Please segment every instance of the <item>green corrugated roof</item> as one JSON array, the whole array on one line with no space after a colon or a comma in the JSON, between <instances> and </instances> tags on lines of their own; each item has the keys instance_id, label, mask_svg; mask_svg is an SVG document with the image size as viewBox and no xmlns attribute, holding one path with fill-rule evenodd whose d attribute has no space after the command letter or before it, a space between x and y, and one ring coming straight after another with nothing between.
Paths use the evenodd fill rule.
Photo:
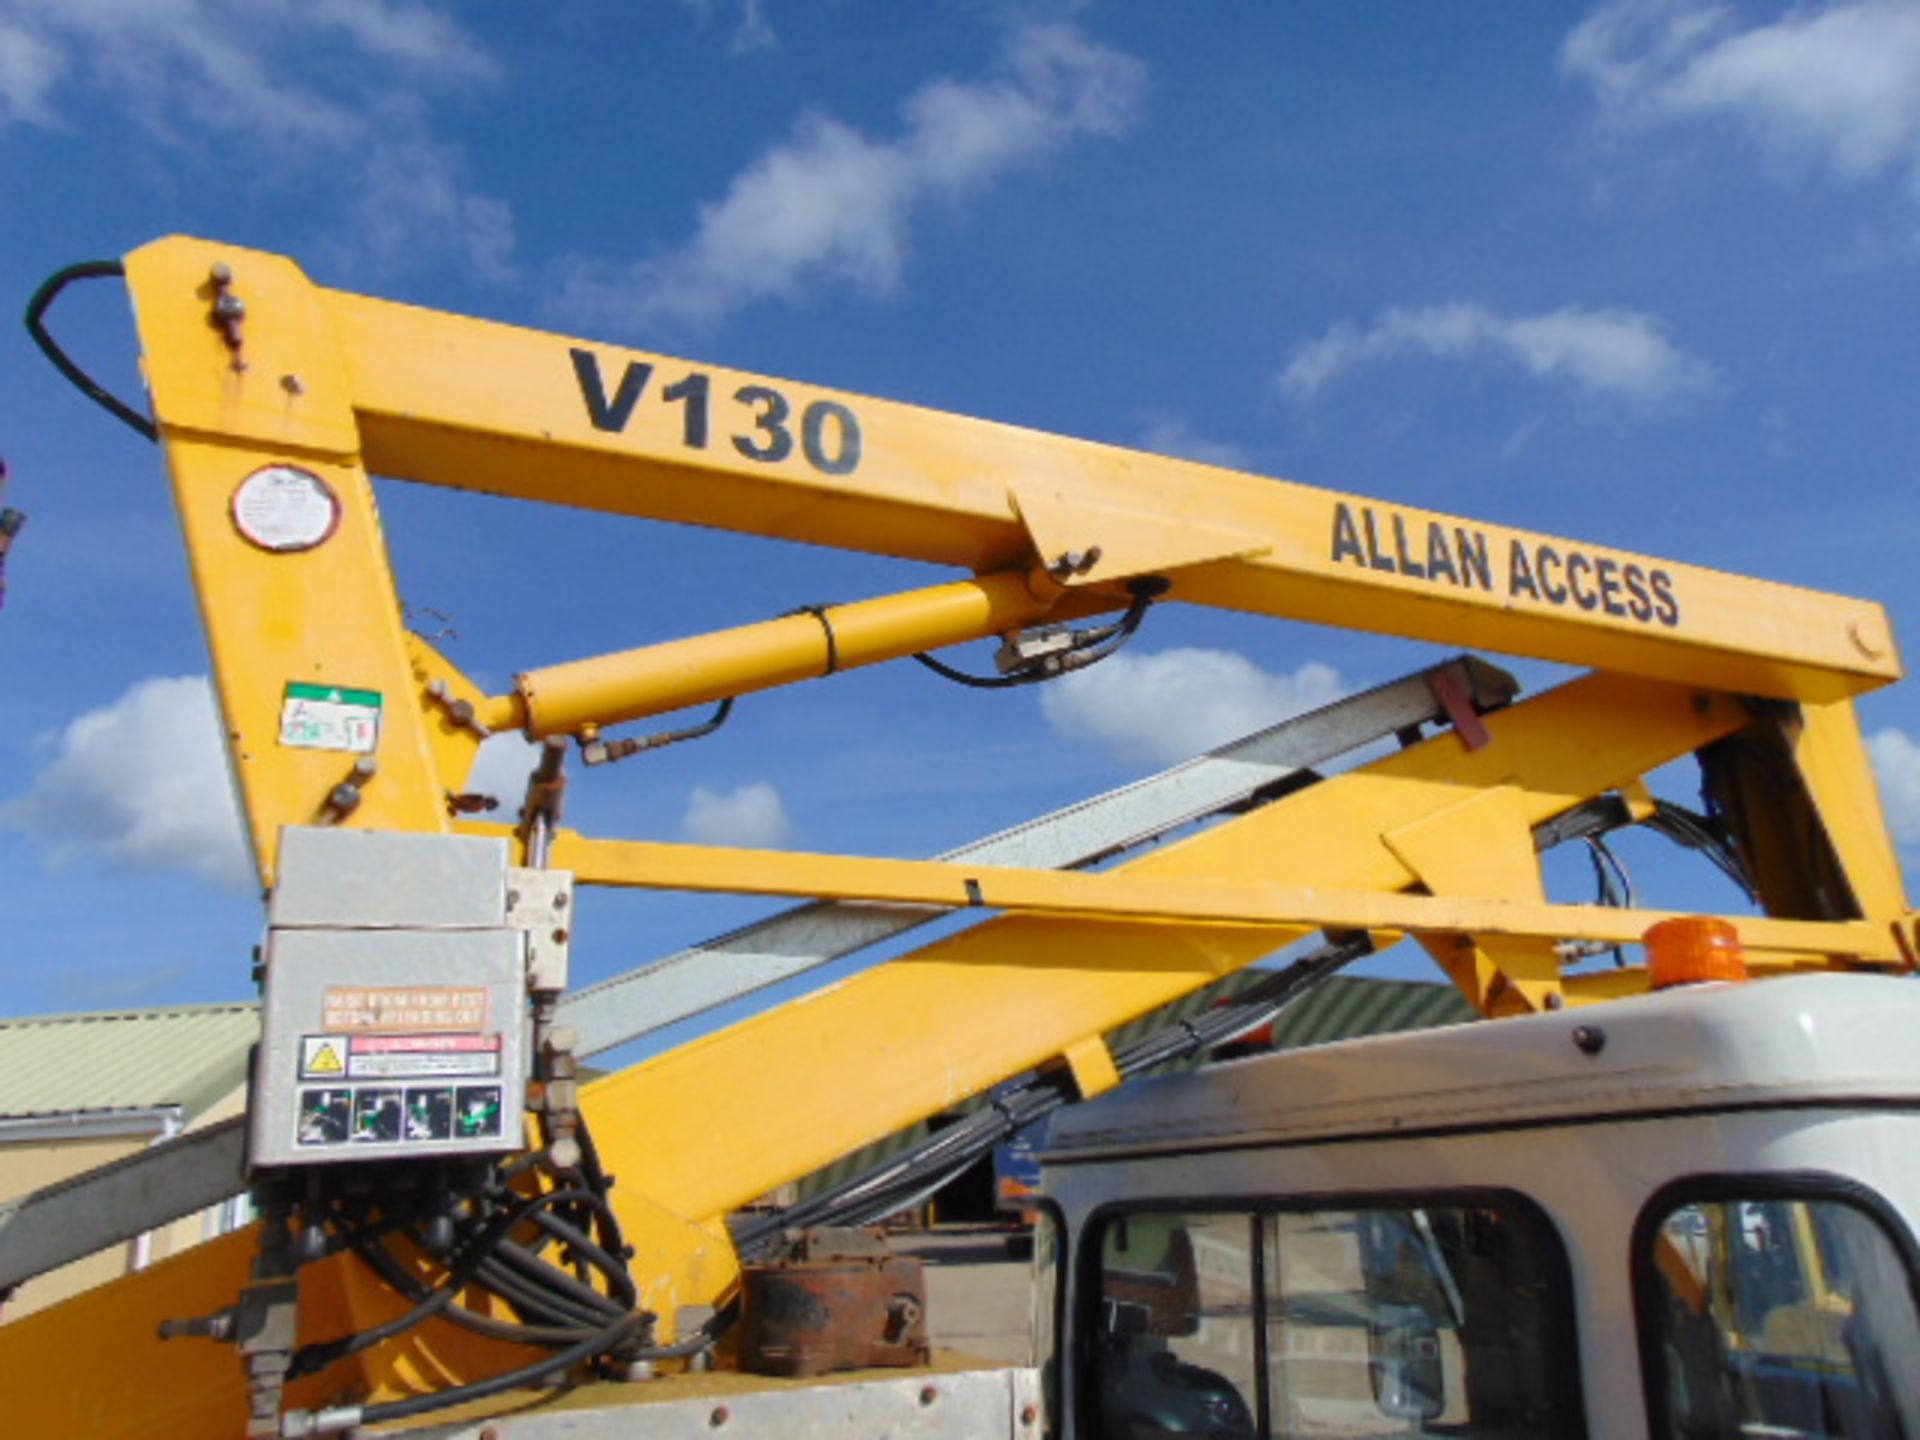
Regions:
<instances>
[{"instance_id":1,"label":"green corrugated roof","mask_svg":"<svg viewBox=\"0 0 1920 1440\"><path fill-rule=\"evenodd\" d=\"M0 1119L178 1105L188 1121L243 1082L249 1049L258 1035L258 1009L253 1003L236 1003L0 1019Z\"/></svg>"},{"instance_id":2,"label":"green corrugated roof","mask_svg":"<svg viewBox=\"0 0 1920 1440\"><path fill-rule=\"evenodd\" d=\"M1452 985L1420 981L1400 981L1336 975L1322 981L1280 1015L1274 1026L1274 1049L1288 1049L1361 1036L1459 1023L1479 1018L1476 1011ZM1108 1045L1118 1047L1181 1019L1189 1018L1272 977L1270 969L1243 969L1108 1033Z\"/></svg>"}]
</instances>

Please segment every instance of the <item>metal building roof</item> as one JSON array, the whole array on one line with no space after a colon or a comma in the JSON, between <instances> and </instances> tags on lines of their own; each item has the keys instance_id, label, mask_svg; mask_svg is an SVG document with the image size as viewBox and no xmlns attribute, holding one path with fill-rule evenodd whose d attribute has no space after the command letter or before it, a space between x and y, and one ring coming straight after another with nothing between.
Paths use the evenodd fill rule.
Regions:
<instances>
[{"instance_id":1,"label":"metal building roof","mask_svg":"<svg viewBox=\"0 0 1920 1440\"><path fill-rule=\"evenodd\" d=\"M1466 1022L1481 1018L1468 1001L1450 984L1337 975L1324 979L1281 1013L1273 1025L1273 1049L1289 1049L1361 1036ZM1108 1044L1118 1047L1179 1020L1190 1018L1271 977L1270 970L1251 968L1238 971L1108 1033ZM1188 1068L1198 1060L1173 1068Z\"/></svg>"},{"instance_id":2,"label":"metal building roof","mask_svg":"<svg viewBox=\"0 0 1920 1440\"><path fill-rule=\"evenodd\" d=\"M109 1011L0 1020L0 1119L179 1105L188 1121L242 1083L259 1026L257 1006L249 1001L173 1008Z\"/></svg>"}]
</instances>

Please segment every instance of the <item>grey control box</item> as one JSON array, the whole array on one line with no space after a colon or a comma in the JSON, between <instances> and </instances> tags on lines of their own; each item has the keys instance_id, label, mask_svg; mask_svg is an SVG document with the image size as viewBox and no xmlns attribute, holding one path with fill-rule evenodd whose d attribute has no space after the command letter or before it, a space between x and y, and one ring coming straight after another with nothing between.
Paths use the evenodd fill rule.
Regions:
<instances>
[{"instance_id":1,"label":"grey control box","mask_svg":"<svg viewBox=\"0 0 1920 1440\"><path fill-rule=\"evenodd\" d=\"M274 1168L375 1160L422 1161L523 1149L527 1052L527 951L525 931L507 923L507 853L503 842L462 837L290 829L283 833L279 886L269 913L262 1030L250 1103L250 1166Z\"/></svg>"}]
</instances>

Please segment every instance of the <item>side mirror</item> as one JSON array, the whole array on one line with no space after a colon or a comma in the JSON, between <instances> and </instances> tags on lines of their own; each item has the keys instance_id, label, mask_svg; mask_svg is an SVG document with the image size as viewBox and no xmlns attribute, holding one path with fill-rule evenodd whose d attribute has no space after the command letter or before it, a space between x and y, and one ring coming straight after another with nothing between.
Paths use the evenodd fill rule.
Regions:
<instances>
[{"instance_id":1,"label":"side mirror","mask_svg":"<svg viewBox=\"0 0 1920 1440\"><path fill-rule=\"evenodd\" d=\"M1446 1409L1445 1384L1438 1327L1426 1312L1411 1306L1377 1305L1368 1328L1369 1374L1375 1404L1384 1415L1400 1421L1425 1422L1436 1418Z\"/></svg>"}]
</instances>

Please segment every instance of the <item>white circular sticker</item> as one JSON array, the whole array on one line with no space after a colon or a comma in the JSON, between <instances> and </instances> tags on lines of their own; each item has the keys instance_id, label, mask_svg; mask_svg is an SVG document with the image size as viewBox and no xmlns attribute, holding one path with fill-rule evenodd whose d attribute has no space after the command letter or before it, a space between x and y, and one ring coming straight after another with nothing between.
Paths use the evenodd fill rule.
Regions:
<instances>
[{"instance_id":1,"label":"white circular sticker","mask_svg":"<svg viewBox=\"0 0 1920 1440\"><path fill-rule=\"evenodd\" d=\"M266 550L283 553L312 549L328 539L338 525L341 513L338 498L319 476L295 467L282 465L263 468L248 476L235 491L231 507L235 526L246 539Z\"/></svg>"}]
</instances>

